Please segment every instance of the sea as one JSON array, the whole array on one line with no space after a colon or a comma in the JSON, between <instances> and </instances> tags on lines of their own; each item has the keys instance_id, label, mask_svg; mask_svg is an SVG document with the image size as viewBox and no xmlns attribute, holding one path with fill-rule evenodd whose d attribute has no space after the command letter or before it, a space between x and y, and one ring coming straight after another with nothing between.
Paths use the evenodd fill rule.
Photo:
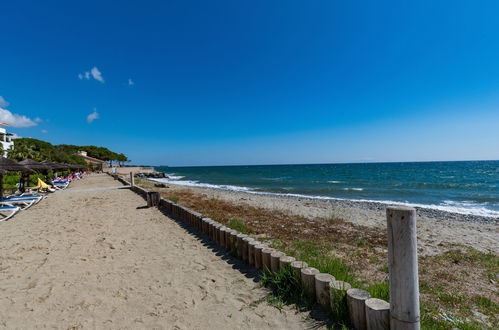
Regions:
<instances>
[{"instance_id":1,"label":"sea","mask_svg":"<svg viewBox=\"0 0 499 330\"><path fill-rule=\"evenodd\" d=\"M242 191L257 194L275 194L283 196L316 198L324 200L337 199L408 205L458 213L499 218L499 161L455 161L451 162L417 162L330 164L277 165L220 166L176 167L155 167L156 170L167 174L168 178L155 180L167 183L193 187L204 187L232 191Z\"/></svg>"}]
</instances>

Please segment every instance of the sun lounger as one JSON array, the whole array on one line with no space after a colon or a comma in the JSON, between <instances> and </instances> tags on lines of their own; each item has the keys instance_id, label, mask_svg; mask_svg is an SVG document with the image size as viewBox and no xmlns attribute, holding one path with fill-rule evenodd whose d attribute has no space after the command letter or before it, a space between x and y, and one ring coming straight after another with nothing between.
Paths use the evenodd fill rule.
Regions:
<instances>
[{"instance_id":1,"label":"sun lounger","mask_svg":"<svg viewBox=\"0 0 499 330\"><path fill-rule=\"evenodd\" d=\"M3 199L1 200L0 201L0 206L16 206L20 208L22 210L24 210L36 203L36 199Z\"/></svg>"},{"instance_id":2,"label":"sun lounger","mask_svg":"<svg viewBox=\"0 0 499 330\"><path fill-rule=\"evenodd\" d=\"M0 206L0 218L1 216L0 221L5 221L9 219L18 212L19 212L20 208L15 206Z\"/></svg>"}]
</instances>

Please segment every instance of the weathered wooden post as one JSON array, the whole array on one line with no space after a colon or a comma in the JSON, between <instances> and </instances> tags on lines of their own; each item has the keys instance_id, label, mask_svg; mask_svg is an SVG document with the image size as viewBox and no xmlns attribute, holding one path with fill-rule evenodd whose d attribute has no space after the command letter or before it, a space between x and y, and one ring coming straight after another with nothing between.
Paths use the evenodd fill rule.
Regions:
<instances>
[{"instance_id":1,"label":"weathered wooden post","mask_svg":"<svg viewBox=\"0 0 499 330\"><path fill-rule=\"evenodd\" d=\"M134 181L134 176L133 172L130 172L130 186L133 187L135 186Z\"/></svg>"},{"instance_id":2,"label":"weathered wooden post","mask_svg":"<svg viewBox=\"0 0 499 330\"><path fill-rule=\"evenodd\" d=\"M251 240L253 241L248 242L248 264L253 266L254 264L255 266L255 247L260 244L260 242L256 240Z\"/></svg>"},{"instance_id":3,"label":"weathered wooden post","mask_svg":"<svg viewBox=\"0 0 499 330\"><path fill-rule=\"evenodd\" d=\"M227 227L223 226L221 226L219 230L219 237L220 245L225 248L226 247L225 234L226 236Z\"/></svg>"},{"instance_id":4,"label":"weathered wooden post","mask_svg":"<svg viewBox=\"0 0 499 330\"><path fill-rule=\"evenodd\" d=\"M242 242L243 246L242 251L242 260L248 263L249 263L249 251L250 243L254 241L254 239L248 236L244 238L243 238Z\"/></svg>"},{"instance_id":5,"label":"weathered wooden post","mask_svg":"<svg viewBox=\"0 0 499 330\"><path fill-rule=\"evenodd\" d=\"M152 192L147 192L147 207L154 207L159 205L160 195L160 193L151 191Z\"/></svg>"},{"instance_id":6,"label":"weathered wooden post","mask_svg":"<svg viewBox=\"0 0 499 330\"><path fill-rule=\"evenodd\" d=\"M290 264L296 260L294 257L288 256L282 256L279 260L279 269L284 269L292 265Z\"/></svg>"},{"instance_id":7,"label":"weathered wooden post","mask_svg":"<svg viewBox=\"0 0 499 330\"><path fill-rule=\"evenodd\" d=\"M243 260L243 253L244 246L243 242L244 238L249 237L245 234L240 233L236 236L237 238L237 255L239 259Z\"/></svg>"},{"instance_id":8,"label":"weathered wooden post","mask_svg":"<svg viewBox=\"0 0 499 330\"><path fill-rule=\"evenodd\" d=\"M347 290L347 304L349 312L350 318L355 329L366 329L366 321L365 304L365 300L369 299L370 295L367 291L354 288L350 288L352 289Z\"/></svg>"},{"instance_id":9,"label":"weathered wooden post","mask_svg":"<svg viewBox=\"0 0 499 330\"><path fill-rule=\"evenodd\" d=\"M387 217L388 241L388 259L389 273L390 295L390 325L392 329L409 330L420 329L419 289L418 272L417 244L416 225L416 212L414 208L396 206L398 207L388 207L386 211Z\"/></svg>"},{"instance_id":10,"label":"weathered wooden post","mask_svg":"<svg viewBox=\"0 0 499 330\"><path fill-rule=\"evenodd\" d=\"M326 309L330 309L330 282L335 281L335 277L327 273L320 273L315 275L315 287L316 299L318 303Z\"/></svg>"},{"instance_id":11,"label":"weathered wooden post","mask_svg":"<svg viewBox=\"0 0 499 330\"><path fill-rule=\"evenodd\" d=\"M262 252L263 249L268 247L268 245L266 244L257 244L259 245L255 245L254 254L254 260L255 268L260 269L264 268L263 267Z\"/></svg>"},{"instance_id":12,"label":"weathered wooden post","mask_svg":"<svg viewBox=\"0 0 499 330\"><path fill-rule=\"evenodd\" d=\"M365 301L365 308L367 330L390 330L390 304L383 300L375 298L370 298Z\"/></svg>"},{"instance_id":13,"label":"weathered wooden post","mask_svg":"<svg viewBox=\"0 0 499 330\"><path fill-rule=\"evenodd\" d=\"M302 287L307 296L311 297L315 297L315 275L320 273L320 271L315 268L311 267L306 267L308 268L302 268L301 271L301 277Z\"/></svg>"},{"instance_id":14,"label":"weathered wooden post","mask_svg":"<svg viewBox=\"0 0 499 330\"><path fill-rule=\"evenodd\" d=\"M277 251L272 252L270 258L271 266L270 270L274 273L278 272L280 268L280 258L286 255L283 252Z\"/></svg>"},{"instance_id":15,"label":"weathered wooden post","mask_svg":"<svg viewBox=\"0 0 499 330\"><path fill-rule=\"evenodd\" d=\"M300 284L301 282L301 269L303 268L307 268L308 266L309 265L305 262L301 261L294 261L292 262L291 263L291 267L293 271L295 279L297 284Z\"/></svg>"},{"instance_id":16,"label":"weathered wooden post","mask_svg":"<svg viewBox=\"0 0 499 330\"><path fill-rule=\"evenodd\" d=\"M276 250L272 248L270 248L266 247L268 248L263 248L261 252L262 258L262 266L263 270L271 271L271 254Z\"/></svg>"}]
</instances>

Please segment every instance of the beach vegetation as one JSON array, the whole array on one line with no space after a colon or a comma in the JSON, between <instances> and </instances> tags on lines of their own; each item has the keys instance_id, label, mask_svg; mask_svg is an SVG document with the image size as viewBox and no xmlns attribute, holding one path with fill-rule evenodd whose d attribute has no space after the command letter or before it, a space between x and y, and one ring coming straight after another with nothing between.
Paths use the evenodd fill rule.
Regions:
<instances>
[{"instance_id":1,"label":"beach vegetation","mask_svg":"<svg viewBox=\"0 0 499 330\"><path fill-rule=\"evenodd\" d=\"M329 273L338 279L349 283L354 287L366 290L374 297L389 301L389 288L387 278L387 247L386 230L358 225L334 217L322 219L312 219L280 210L255 207L242 203L237 203L215 198L186 189L179 189L174 192L182 199L181 203L227 226L232 219L238 219L253 236L259 240L268 242L272 246L318 269L322 272ZM499 257L492 253L484 252L468 247L456 246L445 246L445 252L438 255L421 255L419 259L422 327L428 329L449 329L456 327L463 329L488 328L499 328L497 296L491 293L497 291L497 279L499 272ZM459 323L449 321L459 319ZM438 315L451 316L446 318Z\"/></svg>"},{"instance_id":2,"label":"beach vegetation","mask_svg":"<svg viewBox=\"0 0 499 330\"><path fill-rule=\"evenodd\" d=\"M243 234L250 234L251 232L251 230L241 219L237 218L232 218L228 220L227 226L232 229L237 231Z\"/></svg>"},{"instance_id":3,"label":"beach vegetation","mask_svg":"<svg viewBox=\"0 0 499 330\"><path fill-rule=\"evenodd\" d=\"M178 203L180 201L180 197L179 197L175 195L170 195L166 197L166 198L174 203Z\"/></svg>"},{"instance_id":4,"label":"beach vegetation","mask_svg":"<svg viewBox=\"0 0 499 330\"><path fill-rule=\"evenodd\" d=\"M115 161L122 163L127 162L128 158L124 154L114 152L104 147L92 146L85 146L67 145L63 144L59 145L53 145L48 142L31 138L20 138L15 140L15 145L14 149L9 151L8 157L16 161L20 161L28 158L37 161L42 161L47 160L53 162L84 165L85 161L83 157L77 155L77 151L86 151L88 156L99 159L111 162Z\"/></svg>"}]
</instances>

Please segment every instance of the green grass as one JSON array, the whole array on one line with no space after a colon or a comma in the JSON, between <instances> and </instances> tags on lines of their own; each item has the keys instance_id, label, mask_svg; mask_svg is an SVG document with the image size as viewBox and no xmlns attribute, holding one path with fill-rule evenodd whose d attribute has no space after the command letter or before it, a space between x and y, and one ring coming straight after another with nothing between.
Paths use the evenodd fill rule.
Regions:
<instances>
[{"instance_id":1,"label":"green grass","mask_svg":"<svg viewBox=\"0 0 499 330\"><path fill-rule=\"evenodd\" d=\"M286 254L294 256L299 260L305 261L311 267L317 268L321 273L328 273L334 276L338 280L350 283L353 286L357 286L360 284L352 269L339 258L333 257L330 256L331 249L321 242L320 241L306 240L296 240L284 251Z\"/></svg>"},{"instance_id":2,"label":"green grass","mask_svg":"<svg viewBox=\"0 0 499 330\"><path fill-rule=\"evenodd\" d=\"M174 195L171 195L166 198L174 203L177 203L181 200L180 199L179 197Z\"/></svg>"},{"instance_id":3,"label":"green grass","mask_svg":"<svg viewBox=\"0 0 499 330\"><path fill-rule=\"evenodd\" d=\"M237 218L231 218L233 219L229 219L227 226L232 229L244 234L249 234L251 233L251 229L241 220Z\"/></svg>"}]
</instances>

